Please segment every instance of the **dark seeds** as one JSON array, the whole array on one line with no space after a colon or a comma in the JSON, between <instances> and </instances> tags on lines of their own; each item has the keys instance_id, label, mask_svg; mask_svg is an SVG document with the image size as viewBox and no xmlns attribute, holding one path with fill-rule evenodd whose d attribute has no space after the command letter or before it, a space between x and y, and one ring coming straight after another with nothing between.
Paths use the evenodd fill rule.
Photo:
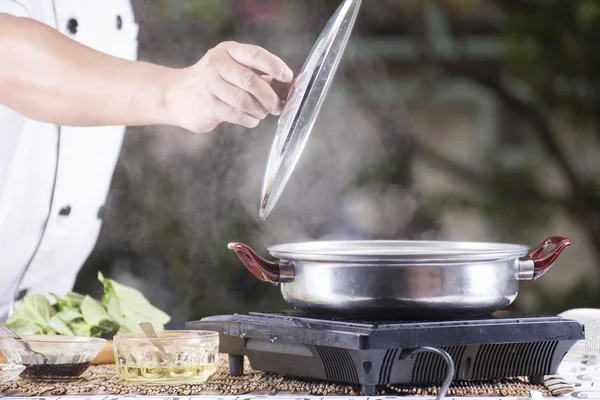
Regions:
<instances>
[{"instance_id":1,"label":"dark seeds","mask_svg":"<svg viewBox=\"0 0 600 400\"><path fill-rule=\"evenodd\" d=\"M86 363L51 364L34 364L26 365L26 369L22 372L21 377L32 380L57 380L72 379L76 378L86 370L91 365L91 361Z\"/></svg>"}]
</instances>

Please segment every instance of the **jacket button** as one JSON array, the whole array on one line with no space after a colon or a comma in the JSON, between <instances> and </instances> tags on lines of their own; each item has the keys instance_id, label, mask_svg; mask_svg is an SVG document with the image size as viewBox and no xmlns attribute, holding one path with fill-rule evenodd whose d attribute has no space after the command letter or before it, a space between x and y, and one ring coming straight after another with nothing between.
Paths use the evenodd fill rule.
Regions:
<instances>
[{"instance_id":1,"label":"jacket button","mask_svg":"<svg viewBox=\"0 0 600 400\"><path fill-rule=\"evenodd\" d=\"M59 210L59 215L62 216L66 216L70 215L71 211L71 206L68 205L63 207Z\"/></svg>"},{"instance_id":2,"label":"jacket button","mask_svg":"<svg viewBox=\"0 0 600 400\"><path fill-rule=\"evenodd\" d=\"M19 293L16 299L14 300L19 301L21 300L27 295L28 291L27 289L22 289Z\"/></svg>"},{"instance_id":3,"label":"jacket button","mask_svg":"<svg viewBox=\"0 0 600 400\"><path fill-rule=\"evenodd\" d=\"M70 33L72 34L76 34L78 30L78 23L76 19L70 18L67 24L67 28Z\"/></svg>"},{"instance_id":4,"label":"jacket button","mask_svg":"<svg viewBox=\"0 0 600 400\"><path fill-rule=\"evenodd\" d=\"M97 218L101 220L103 220L105 215L105 207L103 206L101 206L98 211Z\"/></svg>"},{"instance_id":5,"label":"jacket button","mask_svg":"<svg viewBox=\"0 0 600 400\"><path fill-rule=\"evenodd\" d=\"M121 30L122 28L122 19L120 15L118 15L116 19L116 25L118 30Z\"/></svg>"}]
</instances>

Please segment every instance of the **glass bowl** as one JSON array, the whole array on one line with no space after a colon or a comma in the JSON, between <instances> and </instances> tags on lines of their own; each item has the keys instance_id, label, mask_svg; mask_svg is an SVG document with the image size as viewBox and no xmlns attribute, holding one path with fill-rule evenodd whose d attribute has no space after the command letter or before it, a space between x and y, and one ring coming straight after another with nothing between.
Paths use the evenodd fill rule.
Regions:
<instances>
[{"instance_id":1,"label":"glass bowl","mask_svg":"<svg viewBox=\"0 0 600 400\"><path fill-rule=\"evenodd\" d=\"M10 382L21 374L25 368L25 365L12 364L8 364L0 363L0 384L4 384Z\"/></svg>"},{"instance_id":2,"label":"glass bowl","mask_svg":"<svg viewBox=\"0 0 600 400\"><path fill-rule=\"evenodd\" d=\"M219 341L219 333L211 331L165 331L157 333L158 338L151 341L143 334L124 334L115 336L114 340L115 350L115 362L119 376L127 382L141 384L191 384L203 382L216 372L218 359ZM155 345L164 349L164 355Z\"/></svg>"},{"instance_id":3,"label":"glass bowl","mask_svg":"<svg viewBox=\"0 0 600 400\"><path fill-rule=\"evenodd\" d=\"M20 341L10 337L0 337L0 349L7 363L24 365L25 368L20 377L31 380L54 381L64 381L77 378L86 370L106 343L106 339L55 335L22 335L22 339L29 345L30 351Z\"/></svg>"}]
</instances>

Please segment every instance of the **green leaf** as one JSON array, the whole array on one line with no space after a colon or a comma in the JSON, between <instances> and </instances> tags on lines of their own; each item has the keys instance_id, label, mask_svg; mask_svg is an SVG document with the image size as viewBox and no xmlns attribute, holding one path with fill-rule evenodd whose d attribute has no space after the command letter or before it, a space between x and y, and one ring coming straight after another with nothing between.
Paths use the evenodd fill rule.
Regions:
<instances>
[{"instance_id":1,"label":"green leaf","mask_svg":"<svg viewBox=\"0 0 600 400\"><path fill-rule=\"evenodd\" d=\"M90 337L91 335L92 326L87 323L83 320L80 321L71 323L69 326L75 335L76 336L86 337Z\"/></svg>"},{"instance_id":2,"label":"green leaf","mask_svg":"<svg viewBox=\"0 0 600 400\"><path fill-rule=\"evenodd\" d=\"M102 320L97 326L93 326L90 334L92 337L96 337L109 338L115 335L118 331L120 327L117 323L111 320Z\"/></svg>"},{"instance_id":3,"label":"green leaf","mask_svg":"<svg viewBox=\"0 0 600 400\"><path fill-rule=\"evenodd\" d=\"M150 322L157 331L162 331L164 327L170 320L170 316L154 306L137 290L118 283L113 280L106 278L99 272L97 277L104 286L104 294L102 302L109 316L122 327L132 332L142 332L137 323L143 321Z\"/></svg>"},{"instance_id":4,"label":"green leaf","mask_svg":"<svg viewBox=\"0 0 600 400\"><path fill-rule=\"evenodd\" d=\"M73 309L69 309L67 308L62 311L59 311L55 316L60 319L67 324L76 321L83 320L83 317L81 313Z\"/></svg>"},{"instance_id":5,"label":"green leaf","mask_svg":"<svg viewBox=\"0 0 600 400\"><path fill-rule=\"evenodd\" d=\"M23 322L17 322L20 321L25 321L36 325L41 328L42 333L55 333L55 330L51 327L50 319L57 313L50 303L47 298L41 295L33 294L35 295L26 296L14 311L7 321L6 326L19 334L19 329L23 326Z\"/></svg>"},{"instance_id":6,"label":"green leaf","mask_svg":"<svg viewBox=\"0 0 600 400\"><path fill-rule=\"evenodd\" d=\"M50 318L50 324L53 329L60 335L75 336L74 332L70 329L67 325L58 315L54 315L54 316Z\"/></svg>"},{"instance_id":7,"label":"green leaf","mask_svg":"<svg viewBox=\"0 0 600 400\"><path fill-rule=\"evenodd\" d=\"M102 303L110 317L120 325L123 325L125 320L124 316L121 315L121 310L120 303L117 298L113 295L109 295L105 294L102 299Z\"/></svg>"},{"instance_id":8,"label":"green leaf","mask_svg":"<svg viewBox=\"0 0 600 400\"><path fill-rule=\"evenodd\" d=\"M108 314L100 302L96 300L89 296L85 296L81 304L81 312L85 321L90 325L94 326L99 325L102 320L109 320L110 318Z\"/></svg>"},{"instance_id":9,"label":"green leaf","mask_svg":"<svg viewBox=\"0 0 600 400\"><path fill-rule=\"evenodd\" d=\"M115 322L109 319L105 319L101 321L100 322L97 326L101 329L108 333L116 333L120 326Z\"/></svg>"},{"instance_id":10,"label":"green leaf","mask_svg":"<svg viewBox=\"0 0 600 400\"><path fill-rule=\"evenodd\" d=\"M62 298L53 293L49 294L56 299L56 303L58 307L62 312L65 308L74 309L79 309L83 300L85 297L84 295L74 292L69 292Z\"/></svg>"},{"instance_id":11,"label":"green leaf","mask_svg":"<svg viewBox=\"0 0 600 400\"><path fill-rule=\"evenodd\" d=\"M22 335L45 334L43 328L36 324L29 321L18 319L13 319L12 322L5 324L16 333Z\"/></svg>"}]
</instances>

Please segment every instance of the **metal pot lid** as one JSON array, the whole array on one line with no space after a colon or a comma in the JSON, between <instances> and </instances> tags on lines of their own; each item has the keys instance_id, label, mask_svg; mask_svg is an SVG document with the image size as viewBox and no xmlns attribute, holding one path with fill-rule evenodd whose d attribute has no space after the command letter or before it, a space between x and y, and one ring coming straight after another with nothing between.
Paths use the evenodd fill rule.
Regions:
<instances>
[{"instance_id":1,"label":"metal pot lid","mask_svg":"<svg viewBox=\"0 0 600 400\"><path fill-rule=\"evenodd\" d=\"M291 89L282 113L279 119L276 134L270 151L262 188L262 199L259 212L260 219L265 220L274 207L291 175L304 148L324 100L326 94L331 84L356 20L362 0L345 0L338 8L318 38Z\"/></svg>"}]
</instances>

